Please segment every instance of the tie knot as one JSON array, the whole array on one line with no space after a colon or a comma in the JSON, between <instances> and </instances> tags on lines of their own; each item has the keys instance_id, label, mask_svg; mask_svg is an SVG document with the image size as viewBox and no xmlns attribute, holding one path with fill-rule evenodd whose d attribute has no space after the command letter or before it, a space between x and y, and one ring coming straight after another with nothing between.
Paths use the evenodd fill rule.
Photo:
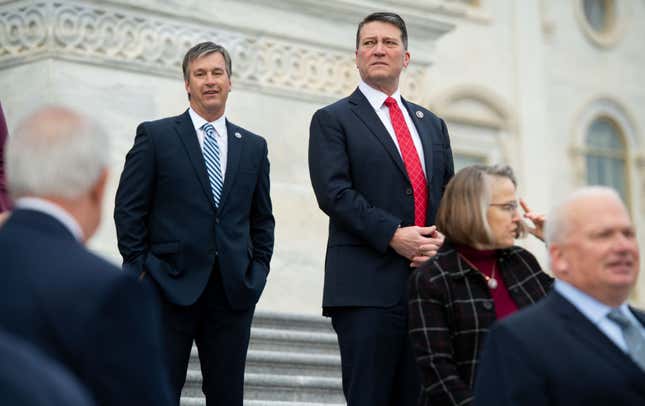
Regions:
<instances>
[{"instance_id":1,"label":"tie knot","mask_svg":"<svg viewBox=\"0 0 645 406\"><path fill-rule=\"evenodd\" d=\"M397 103L395 99L390 96L388 97L387 97L384 103L388 108L392 108L393 106L397 106Z\"/></svg>"},{"instance_id":2,"label":"tie knot","mask_svg":"<svg viewBox=\"0 0 645 406\"><path fill-rule=\"evenodd\" d=\"M210 123L206 123L201 127L204 132L208 135L214 136L215 135L215 131L214 126Z\"/></svg>"},{"instance_id":3,"label":"tie knot","mask_svg":"<svg viewBox=\"0 0 645 406\"><path fill-rule=\"evenodd\" d=\"M621 309L613 309L607 314L607 318L612 321L616 323L621 329L625 329L631 325L631 323L627 317L619 310Z\"/></svg>"}]
</instances>

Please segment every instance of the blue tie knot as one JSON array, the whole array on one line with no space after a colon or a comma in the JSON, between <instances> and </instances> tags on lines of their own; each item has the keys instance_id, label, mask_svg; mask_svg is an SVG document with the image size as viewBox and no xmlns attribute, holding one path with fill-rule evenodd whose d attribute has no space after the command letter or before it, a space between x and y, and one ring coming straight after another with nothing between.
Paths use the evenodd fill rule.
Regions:
<instances>
[{"instance_id":1,"label":"blue tie knot","mask_svg":"<svg viewBox=\"0 0 645 406\"><path fill-rule=\"evenodd\" d=\"M202 129L206 134L206 135L213 136L215 135L215 131L214 126L210 123L206 123L201 127Z\"/></svg>"}]
</instances>

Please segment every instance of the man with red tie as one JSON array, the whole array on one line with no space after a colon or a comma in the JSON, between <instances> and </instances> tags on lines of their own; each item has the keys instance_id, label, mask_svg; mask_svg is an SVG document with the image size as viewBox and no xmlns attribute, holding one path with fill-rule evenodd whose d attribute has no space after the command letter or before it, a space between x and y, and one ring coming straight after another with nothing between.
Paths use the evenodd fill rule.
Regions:
<instances>
[{"instance_id":1,"label":"man with red tie","mask_svg":"<svg viewBox=\"0 0 645 406\"><path fill-rule=\"evenodd\" d=\"M330 317L338 338L342 361L343 387L348 406L415 405L420 385L407 333L407 304L406 283L410 270L434 255L443 242L443 237L432 224L445 186L454 173L451 147L445 123L429 111L402 98L399 89L399 76L410 60L406 26L400 16L392 13L372 13L359 24L356 37L356 62L361 78L358 88L349 96L319 110L313 116L310 128L309 163L311 180L319 206L329 217L329 234L325 266L325 281L323 297L323 314Z\"/></svg>"}]
</instances>

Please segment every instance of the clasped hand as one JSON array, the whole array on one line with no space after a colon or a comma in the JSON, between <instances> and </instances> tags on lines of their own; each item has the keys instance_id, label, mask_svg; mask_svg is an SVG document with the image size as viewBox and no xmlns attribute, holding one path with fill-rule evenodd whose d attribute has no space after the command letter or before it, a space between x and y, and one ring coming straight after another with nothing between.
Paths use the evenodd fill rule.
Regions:
<instances>
[{"instance_id":1,"label":"clasped hand","mask_svg":"<svg viewBox=\"0 0 645 406\"><path fill-rule=\"evenodd\" d=\"M434 256L445 240L445 236L437 230L435 226L420 227L414 226L397 228L390 242L390 246L400 255L411 261L410 266L416 268Z\"/></svg>"}]
</instances>

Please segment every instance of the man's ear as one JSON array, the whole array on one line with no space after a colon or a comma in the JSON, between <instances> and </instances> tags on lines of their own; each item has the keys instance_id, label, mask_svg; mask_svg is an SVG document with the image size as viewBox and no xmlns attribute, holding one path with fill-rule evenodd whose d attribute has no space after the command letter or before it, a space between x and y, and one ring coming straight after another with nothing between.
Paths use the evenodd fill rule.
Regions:
<instances>
[{"instance_id":1,"label":"man's ear","mask_svg":"<svg viewBox=\"0 0 645 406\"><path fill-rule=\"evenodd\" d=\"M556 277L563 279L562 276L566 276L568 273L568 262L560 245L556 243L551 243L548 250L550 258L551 270Z\"/></svg>"},{"instance_id":2,"label":"man's ear","mask_svg":"<svg viewBox=\"0 0 645 406\"><path fill-rule=\"evenodd\" d=\"M90 197L94 203L102 204L104 194L107 183L107 180L109 176L109 172L107 168L103 168L99 177L92 188L90 193Z\"/></svg>"},{"instance_id":3,"label":"man's ear","mask_svg":"<svg viewBox=\"0 0 645 406\"><path fill-rule=\"evenodd\" d=\"M405 69L409 65L411 56L409 51L406 50L403 56L403 66Z\"/></svg>"}]
</instances>

